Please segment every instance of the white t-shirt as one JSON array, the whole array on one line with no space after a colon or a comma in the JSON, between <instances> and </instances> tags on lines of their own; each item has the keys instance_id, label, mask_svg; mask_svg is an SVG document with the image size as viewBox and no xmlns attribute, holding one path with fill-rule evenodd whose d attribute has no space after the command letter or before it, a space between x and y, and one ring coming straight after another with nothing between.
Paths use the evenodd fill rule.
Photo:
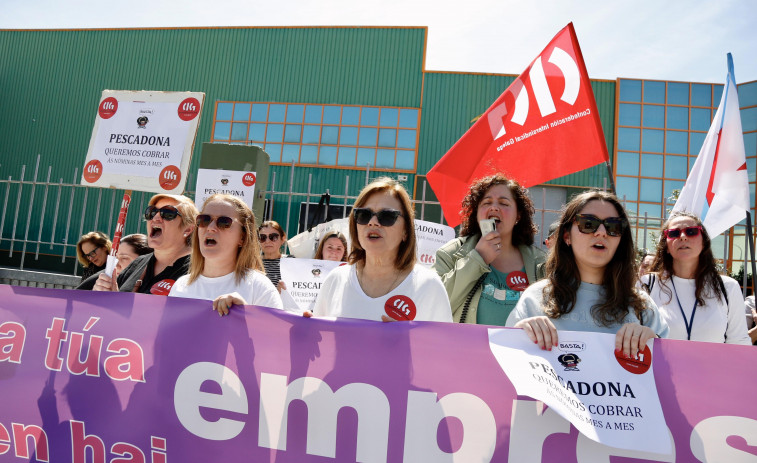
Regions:
<instances>
[{"instance_id":1,"label":"white t-shirt","mask_svg":"<svg viewBox=\"0 0 757 463\"><path fill-rule=\"evenodd\" d=\"M731 278L726 276L721 276L728 296L728 304L723 300L712 297L705 297L705 305L696 307L693 323L691 322L695 299L695 279L684 279L673 276L673 283L669 280L662 281L656 276L650 295L658 306L661 316L667 323L670 329L669 338L673 339L686 340L688 335L686 327L686 323L692 324L691 333L691 341L699 341L751 345L746 327L744 301L739 284ZM642 283L649 284L650 278L649 274L642 277ZM687 321L685 323L681 309L685 315Z\"/></svg>"},{"instance_id":2,"label":"white t-shirt","mask_svg":"<svg viewBox=\"0 0 757 463\"><path fill-rule=\"evenodd\" d=\"M220 277L211 278L200 275L190 286L189 275L184 275L177 280L172 287L169 296L199 299L212 300L224 294L236 293L240 296L250 305L283 309L283 305L277 290L268 278L262 273L255 271L250 271L237 285L234 272Z\"/></svg>"},{"instance_id":3,"label":"white t-shirt","mask_svg":"<svg viewBox=\"0 0 757 463\"><path fill-rule=\"evenodd\" d=\"M405 280L389 293L377 298L372 298L365 294L358 281L355 264L337 267L325 279L315 303L313 311L315 316L341 317L381 321L381 317L389 312L396 315L391 318L405 317L409 320L452 322L450 303L445 289L439 277L435 272L417 263Z\"/></svg>"}]
</instances>

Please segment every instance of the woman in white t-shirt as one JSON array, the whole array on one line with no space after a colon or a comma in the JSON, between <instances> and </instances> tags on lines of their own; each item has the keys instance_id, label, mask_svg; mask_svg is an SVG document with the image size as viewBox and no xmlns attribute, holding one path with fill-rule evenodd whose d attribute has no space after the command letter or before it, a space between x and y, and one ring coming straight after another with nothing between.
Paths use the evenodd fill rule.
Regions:
<instances>
[{"instance_id":1,"label":"woman in white t-shirt","mask_svg":"<svg viewBox=\"0 0 757 463\"><path fill-rule=\"evenodd\" d=\"M380 178L366 186L361 192L353 207L349 222L351 249L348 262L352 265L343 265L333 270L324 281L314 307L313 315L389 321L399 320L452 321L450 305L445 288L435 272L416 263L416 239L414 223L414 211L408 195L404 187L393 179Z\"/></svg>"},{"instance_id":2,"label":"woman in white t-shirt","mask_svg":"<svg viewBox=\"0 0 757 463\"><path fill-rule=\"evenodd\" d=\"M197 228L192 243L190 273L178 279L171 289L169 296L213 300L213 309L225 316L232 305L256 305L283 309L280 297L275 287L263 272L260 248L254 214L246 204L234 196L221 194L210 196L205 202L201 214L197 216L196 223Z\"/></svg>"}]
</instances>

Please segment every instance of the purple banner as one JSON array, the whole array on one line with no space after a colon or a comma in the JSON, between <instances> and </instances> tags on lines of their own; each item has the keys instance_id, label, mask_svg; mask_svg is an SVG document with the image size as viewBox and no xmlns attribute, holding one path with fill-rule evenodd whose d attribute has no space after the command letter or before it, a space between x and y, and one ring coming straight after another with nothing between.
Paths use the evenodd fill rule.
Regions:
<instances>
[{"instance_id":1,"label":"purple banner","mask_svg":"<svg viewBox=\"0 0 757 463\"><path fill-rule=\"evenodd\" d=\"M373 462L592 461L753 461L757 458L757 401L750 392L757 383L757 351L753 347L655 340L653 365L658 392L674 444L674 453L665 456L609 448L583 437L568 422L529 398L519 397L491 353L485 326L432 323L383 323L354 320L338 321L308 319L267 308L236 309L223 319L211 310L210 302L145 295L40 289L0 285L0 461L145 462L241 461L300 462L355 461Z\"/></svg>"}]
</instances>

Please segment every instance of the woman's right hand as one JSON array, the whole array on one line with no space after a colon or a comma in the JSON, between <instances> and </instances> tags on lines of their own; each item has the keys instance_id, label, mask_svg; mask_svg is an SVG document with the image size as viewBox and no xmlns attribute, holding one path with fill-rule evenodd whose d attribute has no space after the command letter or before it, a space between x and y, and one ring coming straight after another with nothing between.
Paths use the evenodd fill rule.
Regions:
<instances>
[{"instance_id":1,"label":"woman's right hand","mask_svg":"<svg viewBox=\"0 0 757 463\"><path fill-rule=\"evenodd\" d=\"M117 282L115 277L112 278L107 276L104 272L100 274L93 287L93 291L119 291Z\"/></svg>"},{"instance_id":2,"label":"woman's right hand","mask_svg":"<svg viewBox=\"0 0 757 463\"><path fill-rule=\"evenodd\" d=\"M478 242L475 249L481 256L487 265L493 261L501 252L501 236L497 231L493 231L482 237Z\"/></svg>"},{"instance_id":3,"label":"woman's right hand","mask_svg":"<svg viewBox=\"0 0 757 463\"><path fill-rule=\"evenodd\" d=\"M552 321L547 316L537 316L524 319L515 324L514 327L523 329L526 333L531 341L539 345L542 350L551 350L552 347L558 346L558 336L556 328Z\"/></svg>"}]
</instances>

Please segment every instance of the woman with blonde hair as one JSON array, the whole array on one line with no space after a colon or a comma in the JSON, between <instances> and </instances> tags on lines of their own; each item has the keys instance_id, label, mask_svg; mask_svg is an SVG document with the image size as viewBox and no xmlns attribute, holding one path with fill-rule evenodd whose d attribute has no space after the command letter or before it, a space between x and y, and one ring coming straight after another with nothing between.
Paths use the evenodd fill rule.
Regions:
<instances>
[{"instance_id":1,"label":"woman with blonde hair","mask_svg":"<svg viewBox=\"0 0 757 463\"><path fill-rule=\"evenodd\" d=\"M227 315L232 305L256 305L282 309L282 303L275 287L264 274L254 215L248 206L237 197L224 194L215 194L208 198L196 220L197 231L192 242L192 254L189 274L179 278L172 288L169 296L212 300L214 309L221 315Z\"/></svg>"},{"instance_id":2,"label":"woman with blonde hair","mask_svg":"<svg viewBox=\"0 0 757 463\"><path fill-rule=\"evenodd\" d=\"M112 242L104 233L97 231L93 231L82 236L77 243L77 258L83 269L81 280L82 282L91 276L105 268L107 261L107 257L111 250L112 246Z\"/></svg>"},{"instance_id":3,"label":"woman with blonde hair","mask_svg":"<svg viewBox=\"0 0 757 463\"><path fill-rule=\"evenodd\" d=\"M380 178L367 185L361 192L355 202L349 220L351 247L348 263L333 270L324 281L314 307L314 315L389 321L400 320L451 321L451 313L446 292L440 279L435 273L416 262L416 239L414 223L414 210L407 192L401 184L391 178Z\"/></svg>"}]
</instances>

